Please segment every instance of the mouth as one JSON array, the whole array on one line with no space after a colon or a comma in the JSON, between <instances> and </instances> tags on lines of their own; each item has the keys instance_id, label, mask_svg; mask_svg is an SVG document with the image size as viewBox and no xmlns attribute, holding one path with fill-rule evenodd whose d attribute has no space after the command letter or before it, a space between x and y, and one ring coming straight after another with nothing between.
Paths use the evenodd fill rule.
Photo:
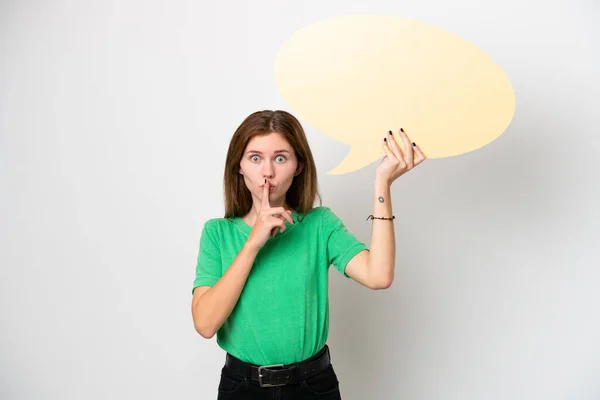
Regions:
<instances>
[{"instance_id":1,"label":"mouth","mask_svg":"<svg viewBox=\"0 0 600 400\"><path fill-rule=\"evenodd\" d=\"M269 188L269 192L273 192L276 188L276 186L270 186ZM261 185L261 189L264 189L264 186L266 185Z\"/></svg>"}]
</instances>

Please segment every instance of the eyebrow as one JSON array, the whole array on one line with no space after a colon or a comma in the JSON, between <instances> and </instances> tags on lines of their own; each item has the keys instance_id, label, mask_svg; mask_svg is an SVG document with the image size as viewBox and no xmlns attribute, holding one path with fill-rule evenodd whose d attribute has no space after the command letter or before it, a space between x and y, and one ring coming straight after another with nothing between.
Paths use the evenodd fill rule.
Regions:
<instances>
[{"instance_id":1,"label":"eyebrow","mask_svg":"<svg viewBox=\"0 0 600 400\"><path fill-rule=\"evenodd\" d=\"M250 150L246 152L246 155L250 153L263 154L262 152L255 150ZM283 149L282 150L278 150L273 153L291 153L287 150Z\"/></svg>"}]
</instances>

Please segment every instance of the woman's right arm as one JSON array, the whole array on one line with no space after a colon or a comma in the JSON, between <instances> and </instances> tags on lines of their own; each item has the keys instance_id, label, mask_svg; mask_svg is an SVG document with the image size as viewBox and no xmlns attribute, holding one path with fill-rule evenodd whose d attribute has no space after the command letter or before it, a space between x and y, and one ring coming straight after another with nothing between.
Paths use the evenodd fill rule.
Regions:
<instances>
[{"instance_id":1,"label":"woman's right arm","mask_svg":"<svg viewBox=\"0 0 600 400\"><path fill-rule=\"evenodd\" d=\"M194 291L192 302L192 312L195 329L203 338L212 338L232 312L238 301L259 250L263 247L267 240L275 234L277 230L285 231L285 220L295 224L291 217L292 212L281 207L272 208L268 200L270 183L265 180L261 208L248 239L230 266L217 282L212 286L198 286Z\"/></svg>"},{"instance_id":2,"label":"woman's right arm","mask_svg":"<svg viewBox=\"0 0 600 400\"><path fill-rule=\"evenodd\" d=\"M195 288L192 301L192 312L195 329L204 338L212 338L225 321L229 316L237 303L258 252L259 248L246 243L238 254L231 265L219 280L212 287L208 286L203 286Z\"/></svg>"}]
</instances>

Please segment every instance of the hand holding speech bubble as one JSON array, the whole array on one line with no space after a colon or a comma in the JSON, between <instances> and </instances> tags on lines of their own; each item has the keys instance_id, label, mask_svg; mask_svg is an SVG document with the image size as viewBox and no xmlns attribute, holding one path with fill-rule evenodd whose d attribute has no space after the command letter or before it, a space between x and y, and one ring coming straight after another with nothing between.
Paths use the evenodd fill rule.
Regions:
<instances>
[{"instance_id":1,"label":"hand holding speech bubble","mask_svg":"<svg viewBox=\"0 0 600 400\"><path fill-rule=\"evenodd\" d=\"M347 157L328 174L344 174L366 166L383 156L381 140L389 130L396 131L402 127L428 158L439 158L462 154L480 148L500 136L511 122L515 109L515 95L509 80L500 67L484 52L458 36L431 25L398 17L374 15L357 15L338 17L318 22L296 31L281 47L275 59L274 72L276 84L283 98L297 115L323 133L352 147Z\"/></svg>"}]
</instances>

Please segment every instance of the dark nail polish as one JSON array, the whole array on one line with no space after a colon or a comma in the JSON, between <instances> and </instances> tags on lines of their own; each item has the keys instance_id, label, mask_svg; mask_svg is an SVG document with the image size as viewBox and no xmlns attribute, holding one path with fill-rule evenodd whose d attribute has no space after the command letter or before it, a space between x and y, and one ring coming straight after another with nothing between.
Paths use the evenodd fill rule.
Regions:
<instances>
[{"instance_id":1,"label":"dark nail polish","mask_svg":"<svg viewBox=\"0 0 600 400\"><path fill-rule=\"evenodd\" d=\"M267 183L267 179L266 178L264 183L266 184Z\"/></svg>"},{"instance_id":2,"label":"dark nail polish","mask_svg":"<svg viewBox=\"0 0 600 400\"><path fill-rule=\"evenodd\" d=\"M401 128L399 129L403 132L405 131Z\"/></svg>"},{"instance_id":3,"label":"dark nail polish","mask_svg":"<svg viewBox=\"0 0 600 400\"><path fill-rule=\"evenodd\" d=\"M412 145L415 146L417 145L413 142Z\"/></svg>"},{"instance_id":4,"label":"dark nail polish","mask_svg":"<svg viewBox=\"0 0 600 400\"><path fill-rule=\"evenodd\" d=\"M387 138L384 138L384 142L388 141L387 140Z\"/></svg>"},{"instance_id":5,"label":"dark nail polish","mask_svg":"<svg viewBox=\"0 0 600 400\"><path fill-rule=\"evenodd\" d=\"M392 131L390 129L389 134L390 135L392 135Z\"/></svg>"}]
</instances>

